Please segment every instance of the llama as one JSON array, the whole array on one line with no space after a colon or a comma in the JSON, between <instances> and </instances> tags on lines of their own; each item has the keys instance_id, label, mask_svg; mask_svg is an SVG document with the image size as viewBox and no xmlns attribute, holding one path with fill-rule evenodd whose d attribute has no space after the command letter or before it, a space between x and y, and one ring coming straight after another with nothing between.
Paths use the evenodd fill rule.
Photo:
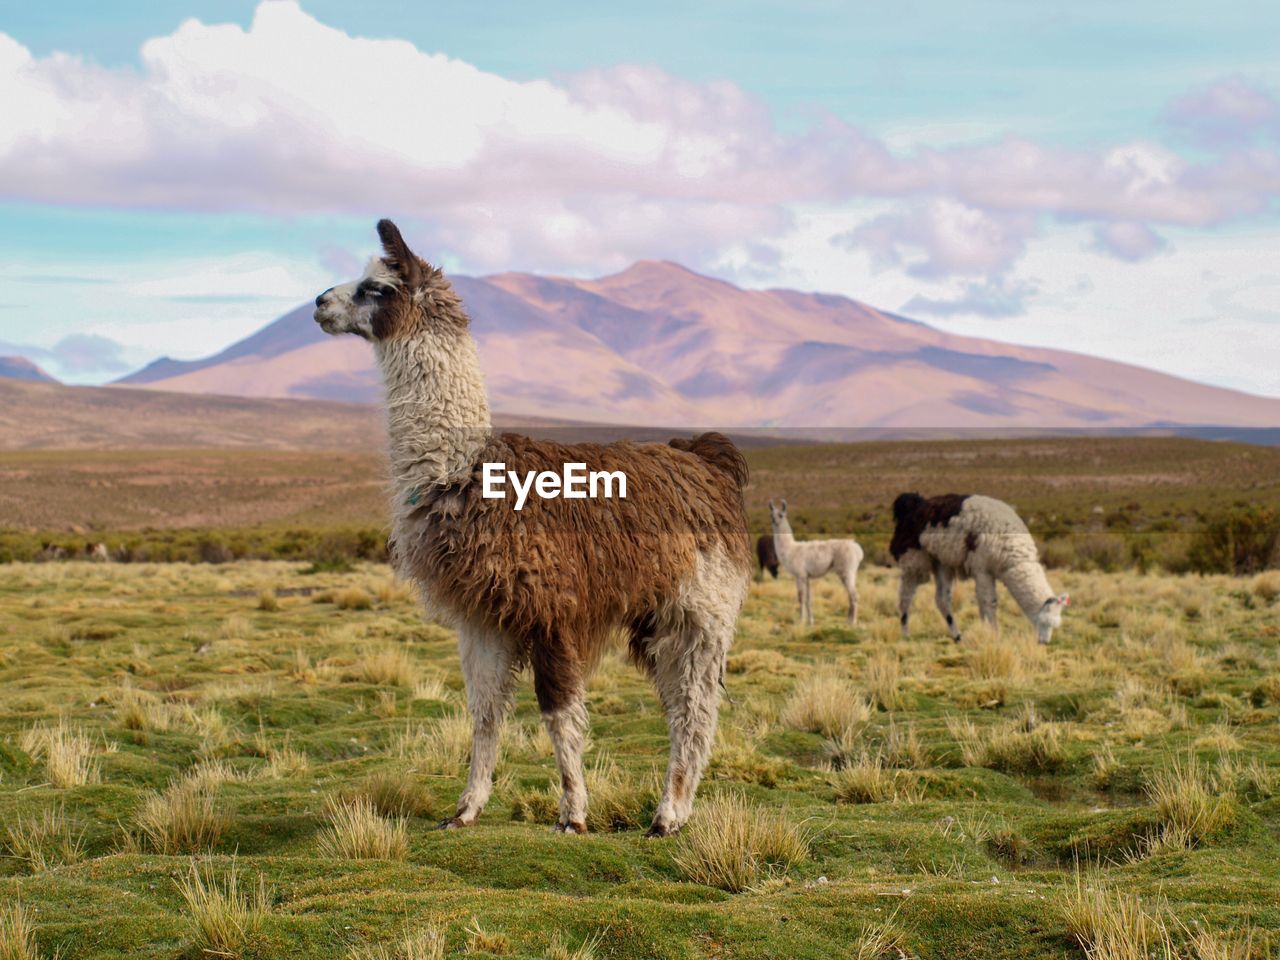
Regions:
<instances>
[{"instance_id":1,"label":"llama","mask_svg":"<svg viewBox=\"0 0 1280 960\"><path fill-rule=\"evenodd\" d=\"M539 708L554 749L562 789L556 830L566 833L585 833L587 804L582 757L588 730L583 687L612 633L625 634L631 660L653 680L665 711L671 740L665 787L648 835L669 836L686 823L714 741L724 663L750 579L750 547L742 498L748 466L732 442L715 432L668 443L563 444L492 432L485 384L464 308L443 273L412 254L395 225L385 219L377 224L384 255L371 260L362 277L319 294L314 318L327 334L354 334L370 341L384 381L392 479L391 561L398 574L414 583L428 613L456 628L473 729L470 772L455 813L441 828L472 826L490 798L500 735L517 675L529 665ZM481 474L487 462L520 472L560 471L567 464L585 464L587 470L623 471L628 479L625 499L530 498L517 513L508 487L504 499L486 496Z\"/></svg>"},{"instance_id":2,"label":"llama","mask_svg":"<svg viewBox=\"0 0 1280 960\"><path fill-rule=\"evenodd\" d=\"M811 627L814 623L811 592L811 580L834 570L840 578L849 596L848 623L856 625L858 607L857 576L864 554L860 545L854 539L843 539L796 542L787 517L787 503L784 498L776 508L770 500L769 507L773 533L773 540L781 566L796 578L801 621Z\"/></svg>"},{"instance_id":3,"label":"llama","mask_svg":"<svg viewBox=\"0 0 1280 960\"><path fill-rule=\"evenodd\" d=\"M759 537L756 544L757 559L760 567L760 579L764 580L764 575L767 571L773 578L777 580L779 569L779 562L772 534L764 534Z\"/></svg>"},{"instance_id":4,"label":"llama","mask_svg":"<svg viewBox=\"0 0 1280 960\"><path fill-rule=\"evenodd\" d=\"M902 635L907 637L910 607L916 590L932 577L936 580L936 604L947 625L948 633L957 643L962 639L952 613L952 589L956 579L974 577L980 617L998 632L996 583L1003 583L1036 629L1040 644L1048 644L1054 629L1061 625L1062 611L1070 602L1067 594L1057 595L1049 585L1032 536L1013 508L1004 502L984 496L950 494L926 499L915 493L903 493L893 503L895 527L890 549L901 570L899 606Z\"/></svg>"}]
</instances>

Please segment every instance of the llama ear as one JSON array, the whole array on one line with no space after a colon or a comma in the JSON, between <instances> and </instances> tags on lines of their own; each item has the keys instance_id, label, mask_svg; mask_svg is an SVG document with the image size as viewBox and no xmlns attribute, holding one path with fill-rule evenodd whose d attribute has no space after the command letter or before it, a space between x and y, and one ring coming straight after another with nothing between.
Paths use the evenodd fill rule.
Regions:
<instances>
[{"instance_id":1,"label":"llama ear","mask_svg":"<svg viewBox=\"0 0 1280 960\"><path fill-rule=\"evenodd\" d=\"M787 511L787 502L785 498L780 500L780 514L785 515Z\"/></svg>"},{"instance_id":2,"label":"llama ear","mask_svg":"<svg viewBox=\"0 0 1280 960\"><path fill-rule=\"evenodd\" d=\"M398 227L390 219L381 219L377 225L377 231L383 247L387 265L398 272L409 287L416 286L421 276L421 268L418 258L407 246Z\"/></svg>"}]
</instances>

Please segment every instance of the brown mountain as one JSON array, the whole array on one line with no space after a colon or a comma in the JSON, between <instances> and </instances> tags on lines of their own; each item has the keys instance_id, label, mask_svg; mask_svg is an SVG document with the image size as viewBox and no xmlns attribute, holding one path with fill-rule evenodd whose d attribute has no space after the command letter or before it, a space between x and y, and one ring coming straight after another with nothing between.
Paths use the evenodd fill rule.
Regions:
<instances>
[{"instance_id":1,"label":"brown mountain","mask_svg":"<svg viewBox=\"0 0 1280 960\"><path fill-rule=\"evenodd\" d=\"M861 427L897 431L919 428L1126 428L1155 425L1212 425L1265 428L1280 425L1280 401L1208 386L1142 368L1064 351L1017 346L947 333L840 296L781 290L747 291L668 262L641 262L616 275L590 281L512 273L453 280L471 315L495 408L519 414L580 420L659 424L782 427ZM379 394L368 345L353 338L331 339L317 330L308 304L215 356L191 363L163 359L121 381L132 385L184 392L369 401Z\"/></svg>"},{"instance_id":2,"label":"brown mountain","mask_svg":"<svg viewBox=\"0 0 1280 960\"><path fill-rule=\"evenodd\" d=\"M50 375L39 366L25 357L13 355L11 356L0 356L0 378L50 383L58 382L54 377Z\"/></svg>"}]
</instances>

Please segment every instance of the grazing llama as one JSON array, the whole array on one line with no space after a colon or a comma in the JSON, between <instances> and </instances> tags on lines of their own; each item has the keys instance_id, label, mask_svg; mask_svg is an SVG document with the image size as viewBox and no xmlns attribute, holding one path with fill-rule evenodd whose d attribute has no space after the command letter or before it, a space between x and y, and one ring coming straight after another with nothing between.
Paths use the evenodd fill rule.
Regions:
<instances>
[{"instance_id":1,"label":"grazing llama","mask_svg":"<svg viewBox=\"0 0 1280 960\"><path fill-rule=\"evenodd\" d=\"M742 501L747 465L731 441L714 432L668 444L563 444L492 432L485 386L467 315L446 277L411 252L394 224L384 219L377 226L385 255L372 259L360 279L326 290L316 298L315 320L329 334L352 333L371 342L385 385L393 489L390 552L396 571L416 585L427 611L456 628L473 729L470 774L455 813L442 828L471 826L490 797L500 737L518 672L531 665L536 697L552 743L562 787L557 831L585 833L587 804L582 757L588 730L583 688L611 633L627 635L631 660L655 682L672 736L665 788L648 834L669 836L686 822L714 740L724 662L750 578L750 547ZM509 484L504 500L484 496L484 463L505 463L505 470L561 473L566 463L585 463L587 471L624 471L626 498L584 499L530 497L517 513Z\"/></svg>"},{"instance_id":2,"label":"grazing llama","mask_svg":"<svg viewBox=\"0 0 1280 960\"><path fill-rule=\"evenodd\" d=\"M784 498L777 507L769 500L774 545L780 565L795 577L802 624L814 626L811 590L811 581L833 571L839 576L848 594L849 601L848 622L852 625L857 623L858 598L857 589L857 574L864 555L861 547L854 539L844 539L796 542L787 517L787 503Z\"/></svg>"},{"instance_id":3,"label":"grazing llama","mask_svg":"<svg viewBox=\"0 0 1280 960\"><path fill-rule=\"evenodd\" d=\"M777 580L779 569L779 562L774 543L774 537L770 534L764 534L759 537L756 544L757 559L760 567L760 579L764 580L764 575L767 571L773 578Z\"/></svg>"},{"instance_id":4,"label":"grazing llama","mask_svg":"<svg viewBox=\"0 0 1280 960\"><path fill-rule=\"evenodd\" d=\"M915 493L903 493L893 503L895 527L890 549L901 570L899 606L902 635L907 637L910 607L916 590L932 577L936 580L936 604L946 622L949 634L957 643L962 639L952 613L952 591L956 578L974 577L980 618L998 631L996 583L1002 581L1036 629L1040 644L1048 644L1054 629L1061 625L1062 611L1069 603L1069 595L1056 595L1048 582L1033 539L1026 526L1010 505L990 497L950 494L926 499Z\"/></svg>"}]
</instances>

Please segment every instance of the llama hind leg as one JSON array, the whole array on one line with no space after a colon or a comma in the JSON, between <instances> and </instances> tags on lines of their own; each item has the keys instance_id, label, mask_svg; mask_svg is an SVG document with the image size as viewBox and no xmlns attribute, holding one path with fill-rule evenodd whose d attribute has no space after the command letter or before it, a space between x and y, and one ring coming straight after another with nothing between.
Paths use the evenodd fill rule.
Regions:
<instances>
[{"instance_id":1,"label":"llama hind leg","mask_svg":"<svg viewBox=\"0 0 1280 960\"><path fill-rule=\"evenodd\" d=\"M975 575L977 601L981 620L991 626L998 636L999 628L997 611L998 607L996 581L991 575L984 573L979 573Z\"/></svg>"},{"instance_id":2,"label":"llama hind leg","mask_svg":"<svg viewBox=\"0 0 1280 960\"><path fill-rule=\"evenodd\" d=\"M501 728L510 705L515 676L516 659L514 645L500 635L477 629L464 628L459 634L459 648L468 700L468 708L473 724L470 773L467 785L459 800L456 814L440 825L445 829L473 825L491 795L494 771L497 763Z\"/></svg>"},{"instance_id":3,"label":"llama hind leg","mask_svg":"<svg viewBox=\"0 0 1280 960\"><path fill-rule=\"evenodd\" d=\"M583 760L589 726L585 704L583 671L579 660L564 643L535 643L532 654L535 691L542 714L543 722L552 743L562 789L556 832L581 834L586 833L587 796Z\"/></svg>"},{"instance_id":4,"label":"llama hind leg","mask_svg":"<svg viewBox=\"0 0 1280 960\"><path fill-rule=\"evenodd\" d=\"M690 817L694 798L714 743L720 699L720 686L726 653L732 640L733 624L713 631L686 632L665 641L671 656L659 660L655 666L655 681L666 711L671 742L664 792L648 833L649 837L665 837L677 832Z\"/></svg>"},{"instance_id":5,"label":"llama hind leg","mask_svg":"<svg viewBox=\"0 0 1280 960\"><path fill-rule=\"evenodd\" d=\"M855 573L846 580L845 584L849 600L848 623L852 626L856 625L858 621L858 610L859 600Z\"/></svg>"},{"instance_id":6,"label":"llama hind leg","mask_svg":"<svg viewBox=\"0 0 1280 960\"><path fill-rule=\"evenodd\" d=\"M909 635L909 622L911 606L915 595L920 586L925 582L903 570L902 572L899 593L899 616L902 636L905 640Z\"/></svg>"},{"instance_id":7,"label":"llama hind leg","mask_svg":"<svg viewBox=\"0 0 1280 960\"><path fill-rule=\"evenodd\" d=\"M962 638L960 633L955 623L952 607L952 596L954 580L954 574L946 568L939 566L936 575L935 601L939 611L945 620L949 634L954 641L958 643Z\"/></svg>"}]
</instances>

